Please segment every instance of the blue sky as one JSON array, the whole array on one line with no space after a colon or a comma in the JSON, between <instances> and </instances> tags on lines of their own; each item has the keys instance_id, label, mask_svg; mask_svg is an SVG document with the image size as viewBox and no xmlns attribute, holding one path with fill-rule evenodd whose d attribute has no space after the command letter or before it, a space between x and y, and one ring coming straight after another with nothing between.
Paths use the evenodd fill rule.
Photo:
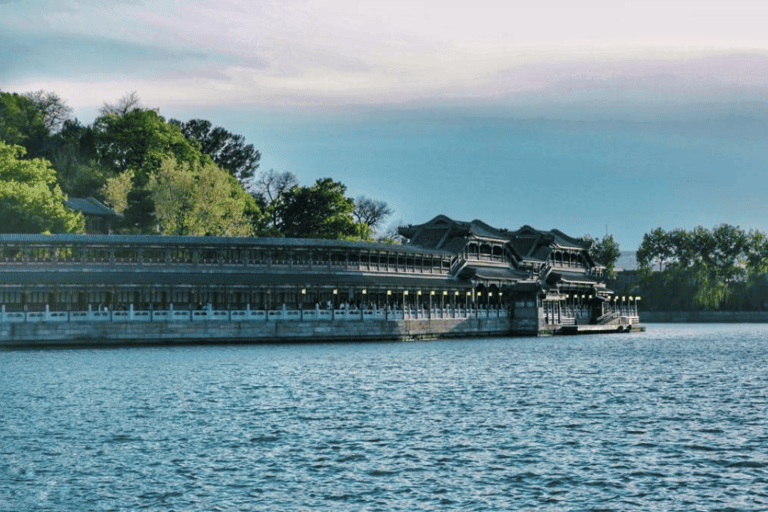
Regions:
<instances>
[{"instance_id":1,"label":"blue sky","mask_svg":"<svg viewBox=\"0 0 768 512\"><path fill-rule=\"evenodd\" d=\"M479 218L495 226L515 229L526 223L541 229L558 228L573 235L612 233L625 251L636 248L645 232L659 226L667 229L726 223L768 231L765 207L768 185L766 131L768 119L768 4L756 1L539 1L444 1L182 0L0 0L0 90L21 92L43 89L56 92L69 103L82 123L91 123L99 106L135 90L146 107L158 108L166 118L204 118L242 135L262 151L262 169L290 170L306 185L326 175L345 183L351 196L363 195L387 201L395 211L391 222L421 223L440 213L464 220Z\"/></svg>"}]
</instances>

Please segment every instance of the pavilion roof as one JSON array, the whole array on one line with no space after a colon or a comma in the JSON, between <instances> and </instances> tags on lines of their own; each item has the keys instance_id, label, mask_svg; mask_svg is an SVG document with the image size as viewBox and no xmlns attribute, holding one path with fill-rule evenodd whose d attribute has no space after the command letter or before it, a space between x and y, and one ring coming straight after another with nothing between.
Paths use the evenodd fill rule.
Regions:
<instances>
[{"instance_id":1,"label":"pavilion roof","mask_svg":"<svg viewBox=\"0 0 768 512\"><path fill-rule=\"evenodd\" d=\"M418 246L390 244L375 242L365 242L338 240L252 237L218 237L196 236L142 235L86 235L64 234L0 234L0 243L11 244L74 244L116 246L142 246L149 247L182 245L204 247L282 247L305 248L333 248L362 249L419 254L451 255L445 250L427 248Z\"/></svg>"},{"instance_id":2,"label":"pavilion roof","mask_svg":"<svg viewBox=\"0 0 768 512\"><path fill-rule=\"evenodd\" d=\"M82 198L71 197L65 201L65 205L72 210L85 214L83 215L109 217L121 217L121 215L92 197Z\"/></svg>"},{"instance_id":3,"label":"pavilion roof","mask_svg":"<svg viewBox=\"0 0 768 512\"><path fill-rule=\"evenodd\" d=\"M529 272L523 272L507 267L493 267L467 266L461 273L460 278L470 279L474 278L492 281L501 281L511 283L531 278Z\"/></svg>"},{"instance_id":4,"label":"pavilion roof","mask_svg":"<svg viewBox=\"0 0 768 512\"><path fill-rule=\"evenodd\" d=\"M492 227L482 221L476 219L470 222L457 221L443 215L439 215L426 223L418 225L411 225L400 228L400 233L409 239L408 245L420 246L425 248L444 249L455 254L461 250L470 238L478 238L496 240L500 242L507 242L509 238L507 230L500 230Z\"/></svg>"},{"instance_id":5,"label":"pavilion roof","mask_svg":"<svg viewBox=\"0 0 768 512\"><path fill-rule=\"evenodd\" d=\"M42 283L56 285L143 285L148 284L187 285L206 285L285 286L364 286L374 288L398 287L414 289L419 288L469 288L471 284L451 277L443 276L434 277L405 275L321 272L293 272L289 273L275 272L217 272L185 271L173 272L153 271L145 269L141 271L99 270L91 269L87 271L52 271L32 270L0 272L0 284L26 284L33 285Z\"/></svg>"}]
</instances>

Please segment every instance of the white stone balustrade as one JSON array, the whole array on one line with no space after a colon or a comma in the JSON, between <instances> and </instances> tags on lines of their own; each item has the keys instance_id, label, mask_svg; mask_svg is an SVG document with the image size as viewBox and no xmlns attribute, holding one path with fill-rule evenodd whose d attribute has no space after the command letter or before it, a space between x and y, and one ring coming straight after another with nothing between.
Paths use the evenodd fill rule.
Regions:
<instances>
[{"instance_id":1,"label":"white stone balustrade","mask_svg":"<svg viewBox=\"0 0 768 512\"><path fill-rule=\"evenodd\" d=\"M310 321L430 320L435 319L501 318L509 315L508 310L503 308L474 309L444 308L422 309L410 308L405 310L399 309L342 309L328 310L316 308L304 310L282 309L265 311L261 310L215 310L210 307L200 310L174 310L172 306L167 310L135 310L131 304L128 310L111 311L107 310L94 311L90 308L86 311L49 311L48 306L44 312L7 312L4 305L0 309L0 323L81 322L191 322L222 321L233 322Z\"/></svg>"}]
</instances>

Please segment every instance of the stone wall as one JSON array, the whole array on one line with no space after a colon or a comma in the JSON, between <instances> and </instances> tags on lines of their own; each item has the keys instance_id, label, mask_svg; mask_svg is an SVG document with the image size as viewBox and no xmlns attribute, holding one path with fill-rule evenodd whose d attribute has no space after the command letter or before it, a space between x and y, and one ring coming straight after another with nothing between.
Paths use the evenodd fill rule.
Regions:
<instances>
[{"instance_id":1,"label":"stone wall","mask_svg":"<svg viewBox=\"0 0 768 512\"><path fill-rule=\"evenodd\" d=\"M121 322L15 323L0 324L0 347L18 347L84 345L102 346L128 344L163 343L192 343L196 342L213 343L268 343L334 341L404 340L410 339L483 336L536 335L535 331L514 332L511 318L493 318L339 321L303 321L237 322L220 321L200 322L144 322L126 323Z\"/></svg>"}]
</instances>

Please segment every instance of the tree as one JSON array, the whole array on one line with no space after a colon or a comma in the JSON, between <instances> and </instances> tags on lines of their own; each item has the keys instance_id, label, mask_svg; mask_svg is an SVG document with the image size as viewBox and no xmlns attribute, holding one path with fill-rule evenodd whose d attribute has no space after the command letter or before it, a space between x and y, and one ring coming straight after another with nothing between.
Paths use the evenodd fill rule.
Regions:
<instances>
[{"instance_id":1,"label":"tree","mask_svg":"<svg viewBox=\"0 0 768 512\"><path fill-rule=\"evenodd\" d=\"M130 169L136 171L136 178L140 187L145 184L151 172L159 167L165 157L174 156L176 160L201 163L201 154L199 149L182 134L179 127L166 122L156 111L136 108L122 115L110 115L98 117L94 123L95 149L100 162L111 170L115 175Z\"/></svg>"},{"instance_id":2,"label":"tree","mask_svg":"<svg viewBox=\"0 0 768 512\"><path fill-rule=\"evenodd\" d=\"M766 300L768 296L768 284L765 277L768 272L768 237L765 233L755 230L751 230L747 236L748 239L745 250L745 263L747 276L743 292L745 307L751 310L759 310L764 309Z\"/></svg>"},{"instance_id":3,"label":"tree","mask_svg":"<svg viewBox=\"0 0 768 512\"><path fill-rule=\"evenodd\" d=\"M255 191L263 195L267 205L279 200L284 194L299 184L298 177L289 171L279 172L272 170L260 173L255 182Z\"/></svg>"},{"instance_id":4,"label":"tree","mask_svg":"<svg viewBox=\"0 0 768 512\"><path fill-rule=\"evenodd\" d=\"M746 269L749 274L751 279L758 279L768 273L768 237L765 233L754 230L749 232L745 246L745 261Z\"/></svg>"},{"instance_id":5,"label":"tree","mask_svg":"<svg viewBox=\"0 0 768 512\"><path fill-rule=\"evenodd\" d=\"M393 222L377 239L378 242L399 245L406 243L407 239L400 234L399 230L401 227L405 227L404 221L400 220L401 221Z\"/></svg>"},{"instance_id":6,"label":"tree","mask_svg":"<svg viewBox=\"0 0 768 512\"><path fill-rule=\"evenodd\" d=\"M133 189L133 183L134 175L133 171L129 170L117 176L107 179L103 187L102 193L106 200L116 212L122 214L128 206L128 199L129 195Z\"/></svg>"},{"instance_id":7,"label":"tree","mask_svg":"<svg viewBox=\"0 0 768 512\"><path fill-rule=\"evenodd\" d=\"M642 276L641 285L645 293L651 292L660 309L739 309L748 304L761 303L755 294L762 277L768 268L768 243L764 234L753 231L747 234L737 226L721 224L712 229L699 226L690 231L679 229L664 233L660 228L645 236L638 252L638 260L646 269ZM665 261L667 267L655 275L649 271L650 262L654 257L658 261Z\"/></svg>"},{"instance_id":8,"label":"tree","mask_svg":"<svg viewBox=\"0 0 768 512\"><path fill-rule=\"evenodd\" d=\"M202 165L176 161L173 157L168 157L163 162L159 170L151 175L147 188L151 195L155 206L155 215L163 233L177 235L220 236L249 236L253 234L253 227L247 216L246 200L251 198L247 194L239 196L232 194L232 177L212 163Z\"/></svg>"},{"instance_id":9,"label":"tree","mask_svg":"<svg viewBox=\"0 0 768 512\"><path fill-rule=\"evenodd\" d=\"M744 267L742 263L743 255L747 245L747 236L740 228L726 224L722 224L711 230L698 226L694 229L690 237L690 244L693 262L692 269L697 279L698 289L696 296L697 303L709 309L718 309L726 302L733 291L735 281L740 280L744 274Z\"/></svg>"},{"instance_id":10,"label":"tree","mask_svg":"<svg viewBox=\"0 0 768 512\"><path fill-rule=\"evenodd\" d=\"M25 152L24 148L10 145L0 142L0 216L3 220L2 231L8 233L82 233L84 229L84 220L81 214L66 209L63 203L65 198L57 184L55 171L48 162L42 159L25 160L21 158Z\"/></svg>"},{"instance_id":11,"label":"tree","mask_svg":"<svg viewBox=\"0 0 768 512\"><path fill-rule=\"evenodd\" d=\"M123 221L124 228L131 232L153 232L156 228L154 206L150 195L146 188L150 174L159 169L165 158L172 157L179 162L186 162L192 166L210 162L210 158L202 154L195 143L190 141L183 135L178 127L167 122L155 110L134 109L122 115L108 115L97 118L94 124L94 147L100 166L105 169L105 180L119 176L128 171L133 171L133 187L128 194L128 199Z\"/></svg>"},{"instance_id":12,"label":"tree","mask_svg":"<svg viewBox=\"0 0 768 512\"><path fill-rule=\"evenodd\" d=\"M288 171L280 172L270 170L261 172L255 180L253 193L255 199L263 205L265 216L267 220L267 224L260 229L261 234L268 236L283 236L279 229L280 222L278 205L281 204L283 197L291 190L300 184L295 174Z\"/></svg>"},{"instance_id":13,"label":"tree","mask_svg":"<svg viewBox=\"0 0 768 512\"><path fill-rule=\"evenodd\" d=\"M135 90L134 92L127 93L114 103L110 104L105 102L99 110L100 116L104 117L111 116L122 116L136 109L141 109L139 98Z\"/></svg>"},{"instance_id":14,"label":"tree","mask_svg":"<svg viewBox=\"0 0 768 512\"><path fill-rule=\"evenodd\" d=\"M620 255L620 248L618 243L614 240L613 235L606 234L602 239L595 239L588 234L579 240L586 246L590 256L598 263L605 266L606 276L610 279L615 279L616 275L615 268L615 264Z\"/></svg>"},{"instance_id":15,"label":"tree","mask_svg":"<svg viewBox=\"0 0 768 512\"><path fill-rule=\"evenodd\" d=\"M160 169L150 175L147 187L155 206L155 216L158 221L161 233L175 235L192 235L192 225L196 221L191 218L194 207L194 189L195 176L188 163L184 162L179 164L175 159L169 157L163 161Z\"/></svg>"},{"instance_id":16,"label":"tree","mask_svg":"<svg viewBox=\"0 0 768 512\"><path fill-rule=\"evenodd\" d=\"M725 282L731 282L743 277L745 269L743 263L743 258L748 245L748 238L746 233L737 226L726 224L720 224L710 231L704 233L709 245L701 249L701 257L709 266L714 268L716 278Z\"/></svg>"},{"instance_id":17,"label":"tree","mask_svg":"<svg viewBox=\"0 0 768 512\"><path fill-rule=\"evenodd\" d=\"M227 171L234 177L247 189L251 188L251 183L258 168L261 153L251 144L245 144L244 136L231 133L221 127L214 127L210 121L199 119L194 119L184 123L172 119L170 123L177 125L188 139L198 142L203 153L209 155L218 166Z\"/></svg>"},{"instance_id":18,"label":"tree","mask_svg":"<svg viewBox=\"0 0 768 512\"><path fill-rule=\"evenodd\" d=\"M275 207L276 215L279 220L278 230L286 237L291 238L348 239L356 239L360 231L359 224L355 222L351 215L354 209L354 201L350 198L345 197L346 186L329 178L318 179L312 187L296 186L284 193L282 197Z\"/></svg>"},{"instance_id":19,"label":"tree","mask_svg":"<svg viewBox=\"0 0 768 512\"><path fill-rule=\"evenodd\" d=\"M25 154L29 158L42 157L50 138L50 133L46 125L43 114L33 100L17 93L0 92L0 140L8 144L23 146L26 150Z\"/></svg>"},{"instance_id":20,"label":"tree","mask_svg":"<svg viewBox=\"0 0 768 512\"><path fill-rule=\"evenodd\" d=\"M366 226L373 233L384 219L392 213L392 209L388 207L387 203L383 201L368 198L360 196L355 199L355 207L353 211L353 216L359 224Z\"/></svg>"},{"instance_id":21,"label":"tree","mask_svg":"<svg viewBox=\"0 0 768 512\"><path fill-rule=\"evenodd\" d=\"M212 163L201 165L198 171L194 189L194 213L199 223L193 234L211 236L229 236L233 237L252 236L254 231L252 220L255 204L253 198L243 190L239 183L225 171Z\"/></svg>"},{"instance_id":22,"label":"tree","mask_svg":"<svg viewBox=\"0 0 768 512\"><path fill-rule=\"evenodd\" d=\"M63 125L63 123L72 118L72 108L67 105L56 93L41 90L24 94L24 96L31 100L42 115L44 124L50 133L55 133L59 131Z\"/></svg>"},{"instance_id":23,"label":"tree","mask_svg":"<svg viewBox=\"0 0 768 512\"><path fill-rule=\"evenodd\" d=\"M644 234L643 239L637 253L637 262L642 267L652 268L654 262L657 262L659 266L659 271L662 271L665 264L670 260L672 253L671 240L665 231L660 227L648 233Z\"/></svg>"}]
</instances>

